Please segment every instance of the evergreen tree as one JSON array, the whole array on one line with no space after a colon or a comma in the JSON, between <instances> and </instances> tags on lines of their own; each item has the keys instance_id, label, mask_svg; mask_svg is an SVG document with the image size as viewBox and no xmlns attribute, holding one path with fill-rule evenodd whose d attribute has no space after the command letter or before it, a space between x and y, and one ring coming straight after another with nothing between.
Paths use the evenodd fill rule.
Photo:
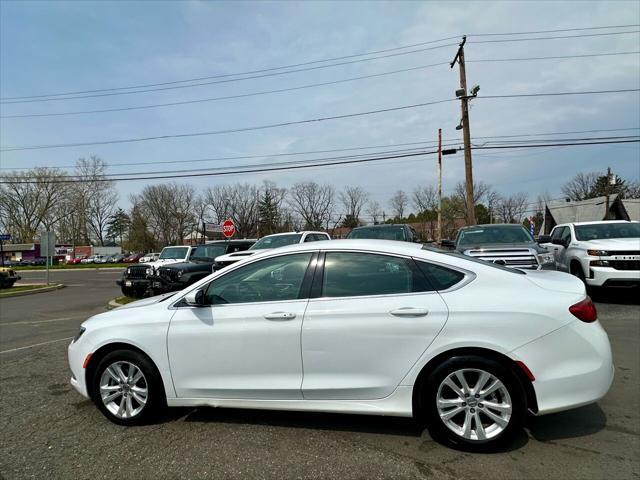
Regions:
<instances>
[{"instance_id":1,"label":"evergreen tree","mask_svg":"<svg viewBox=\"0 0 640 480\"><path fill-rule=\"evenodd\" d=\"M258 203L259 225L259 231L261 236L277 233L280 221L278 207L271 191L268 187L264 192Z\"/></svg>"},{"instance_id":2,"label":"evergreen tree","mask_svg":"<svg viewBox=\"0 0 640 480\"><path fill-rule=\"evenodd\" d=\"M114 240L119 239L120 245L122 246L124 237L130 226L131 220L125 211L119 208L114 214L110 216L107 225L107 230L106 237Z\"/></svg>"}]
</instances>

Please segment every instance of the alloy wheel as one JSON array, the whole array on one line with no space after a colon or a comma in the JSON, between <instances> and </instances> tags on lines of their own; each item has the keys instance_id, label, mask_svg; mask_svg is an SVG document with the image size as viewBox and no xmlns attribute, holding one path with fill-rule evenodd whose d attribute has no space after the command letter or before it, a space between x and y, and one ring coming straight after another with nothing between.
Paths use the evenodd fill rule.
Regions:
<instances>
[{"instance_id":1,"label":"alloy wheel","mask_svg":"<svg viewBox=\"0 0 640 480\"><path fill-rule=\"evenodd\" d=\"M440 418L446 427L458 436L468 440L481 442L490 440L501 434L508 427L512 414L513 408L511 398L505 385L495 376L488 372L478 369L459 369L448 375L440 384L437 393L436 400L437 410Z\"/></svg>"},{"instance_id":2,"label":"alloy wheel","mask_svg":"<svg viewBox=\"0 0 640 480\"><path fill-rule=\"evenodd\" d=\"M147 402L148 396L148 383L141 369L132 363L127 361L118 361L109 365L104 371L101 376L100 383L100 394L102 402L109 412L118 418L123 419L129 419L138 415L144 408Z\"/></svg>"}]
</instances>

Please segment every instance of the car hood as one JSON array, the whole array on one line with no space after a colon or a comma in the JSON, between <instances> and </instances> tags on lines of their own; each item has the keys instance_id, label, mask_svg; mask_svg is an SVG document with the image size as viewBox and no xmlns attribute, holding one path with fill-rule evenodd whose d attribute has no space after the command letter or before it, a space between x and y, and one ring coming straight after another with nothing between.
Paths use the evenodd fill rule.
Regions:
<instances>
[{"instance_id":1,"label":"car hood","mask_svg":"<svg viewBox=\"0 0 640 480\"><path fill-rule=\"evenodd\" d=\"M567 273L555 271L545 270L532 271L526 270L526 279L538 286L546 290L568 293L586 295L586 289L584 283L574 276Z\"/></svg>"},{"instance_id":2,"label":"car hood","mask_svg":"<svg viewBox=\"0 0 640 480\"><path fill-rule=\"evenodd\" d=\"M537 251L542 251L545 249L536 244L538 243L498 243L488 244L468 245L460 246L456 248L458 251L463 252L469 250L483 250L487 251L496 250L512 249L521 248L529 248L533 249Z\"/></svg>"},{"instance_id":3,"label":"car hood","mask_svg":"<svg viewBox=\"0 0 640 480\"><path fill-rule=\"evenodd\" d=\"M200 270L205 271L210 271L213 260L208 261L193 261L183 262L171 263L167 265L161 265L167 267L173 270L179 270L187 272Z\"/></svg>"},{"instance_id":4,"label":"car hood","mask_svg":"<svg viewBox=\"0 0 640 480\"><path fill-rule=\"evenodd\" d=\"M183 259L161 259L163 260L159 260L151 262L145 262L140 265L152 266L155 270L156 269L161 266L169 264L180 263L186 261Z\"/></svg>"},{"instance_id":5,"label":"car hood","mask_svg":"<svg viewBox=\"0 0 640 480\"><path fill-rule=\"evenodd\" d=\"M266 251L268 249L264 249L260 250L248 250L222 255L215 258L215 262L232 262L241 260L262 251Z\"/></svg>"},{"instance_id":6,"label":"car hood","mask_svg":"<svg viewBox=\"0 0 640 480\"><path fill-rule=\"evenodd\" d=\"M120 306L115 309L119 310L143 307L154 304L158 303L163 300L174 295L177 292L171 292L139 300Z\"/></svg>"},{"instance_id":7,"label":"car hood","mask_svg":"<svg viewBox=\"0 0 640 480\"><path fill-rule=\"evenodd\" d=\"M614 238L610 239L600 239L580 242L586 247L593 247L593 249L604 250L640 250L640 238Z\"/></svg>"}]
</instances>

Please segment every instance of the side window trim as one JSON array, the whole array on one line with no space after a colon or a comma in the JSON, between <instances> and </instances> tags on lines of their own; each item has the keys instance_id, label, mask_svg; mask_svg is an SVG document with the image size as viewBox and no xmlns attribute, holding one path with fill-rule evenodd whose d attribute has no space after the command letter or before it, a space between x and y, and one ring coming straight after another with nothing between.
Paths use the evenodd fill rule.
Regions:
<instances>
[{"instance_id":1,"label":"side window trim","mask_svg":"<svg viewBox=\"0 0 640 480\"><path fill-rule=\"evenodd\" d=\"M409 269L415 274L415 272L419 273L419 278L424 279L424 285L432 289L430 284L423 274L415 264L415 259L409 256L392 253L361 250L328 250L320 252L313 281L313 285L309 299L330 300L341 300L359 298L372 298L394 296L423 295L428 294L435 294L438 292L434 289L426 291L395 293L384 293L338 297L325 296L323 290L326 254L329 253L346 253L367 254L392 257L404 260Z\"/></svg>"}]
</instances>

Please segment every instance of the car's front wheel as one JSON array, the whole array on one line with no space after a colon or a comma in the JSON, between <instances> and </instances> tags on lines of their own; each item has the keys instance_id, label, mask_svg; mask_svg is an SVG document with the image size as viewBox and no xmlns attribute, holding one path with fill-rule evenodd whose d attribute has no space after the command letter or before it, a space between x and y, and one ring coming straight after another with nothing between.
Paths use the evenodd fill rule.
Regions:
<instances>
[{"instance_id":1,"label":"car's front wheel","mask_svg":"<svg viewBox=\"0 0 640 480\"><path fill-rule=\"evenodd\" d=\"M498 362L478 357L456 357L448 360L435 369L429 378L426 396L423 401L430 419L430 429L436 439L461 446L487 448L498 445L512 438L514 434L522 429L526 412L526 402L523 388L514 374Z\"/></svg>"},{"instance_id":2,"label":"car's front wheel","mask_svg":"<svg viewBox=\"0 0 640 480\"><path fill-rule=\"evenodd\" d=\"M134 425L146 423L153 419L157 412L165 403L164 392L161 379L151 361L144 355L138 352L129 350L119 350L108 353L98 364L93 380L92 397L101 412L112 422L122 425Z\"/></svg>"}]
</instances>

